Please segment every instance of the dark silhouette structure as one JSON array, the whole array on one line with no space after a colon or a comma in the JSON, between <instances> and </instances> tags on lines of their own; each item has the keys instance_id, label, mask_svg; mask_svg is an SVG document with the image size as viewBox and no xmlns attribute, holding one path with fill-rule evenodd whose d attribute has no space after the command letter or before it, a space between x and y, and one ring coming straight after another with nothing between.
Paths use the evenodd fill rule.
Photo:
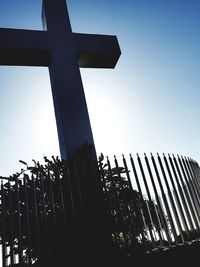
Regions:
<instances>
[{"instance_id":1,"label":"dark silhouette structure","mask_svg":"<svg viewBox=\"0 0 200 267\"><path fill-rule=\"evenodd\" d=\"M71 27L66 4L66 0L43 0L42 18L44 31L7 29L0 29L0 65L27 66L47 66L49 69L53 99L58 133L61 156L62 159L66 159L76 153L77 149L86 142L93 145L94 155L95 156L95 148L89 118L79 67L86 68L114 68L121 53L116 36L112 36L89 34L83 34L73 33Z\"/></svg>"}]
</instances>

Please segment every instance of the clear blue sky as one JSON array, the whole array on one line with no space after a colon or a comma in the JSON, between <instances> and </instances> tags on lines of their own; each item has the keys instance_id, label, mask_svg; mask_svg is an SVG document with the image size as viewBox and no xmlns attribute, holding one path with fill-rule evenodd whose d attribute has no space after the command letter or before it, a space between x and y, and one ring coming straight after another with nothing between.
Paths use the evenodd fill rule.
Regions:
<instances>
[{"instance_id":1,"label":"clear blue sky","mask_svg":"<svg viewBox=\"0 0 200 267\"><path fill-rule=\"evenodd\" d=\"M93 33L117 35L122 52L119 62L114 70L83 69L81 71L97 153L102 152L106 155L114 155L157 152L173 153L191 157L200 162L200 125L199 121L200 105L200 0L129 0L123 1L103 0L99 1L91 0L67 0L73 32ZM59 155L59 151L49 77L47 68L8 67L0 66L0 97L1 101L0 110L0 175L9 175L19 170L23 166L19 163L20 159L31 163L32 159L41 161L44 156ZM0 0L0 27L34 29L42 29L41 16L42 0Z\"/></svg>"}]
</instances>

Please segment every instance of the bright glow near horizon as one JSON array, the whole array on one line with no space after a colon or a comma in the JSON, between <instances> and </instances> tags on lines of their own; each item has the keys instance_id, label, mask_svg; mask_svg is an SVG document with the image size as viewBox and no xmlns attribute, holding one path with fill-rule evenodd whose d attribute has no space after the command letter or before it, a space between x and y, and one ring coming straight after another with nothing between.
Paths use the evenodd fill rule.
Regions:
<instances>
[{"instance_id":1,"label":"bright glow near horizon","mask_svg":"<svg viewBox=\"0 0 200 267\"><path fill-rule=\"evenodd\" d=\"M142 0L119 1L69 0L68 5L72 27L75 32L95 33L117 35L122 53L115 70L81 69L82 76L97 152L107 155L150 152L173 153L192 157L199 162L200 156L200 127L198 122L200 110L199 100L200 94L200 22L199 18L200 10L200 2L196 0L169 0L165 2L161 0L154 0L150 1ZM0 66L0 95L1 99L0 114L0 146L1 150L0 159L0 176L11 174L21 169L20 159L30 163L32 159L42 160L43 156L59 155L57 136L49 78L47 68L4 67ZM22 0L0 0L0 27L35 29L42 29L41 20L41 0L28 1Z\"/></svg>"}]
</instances>

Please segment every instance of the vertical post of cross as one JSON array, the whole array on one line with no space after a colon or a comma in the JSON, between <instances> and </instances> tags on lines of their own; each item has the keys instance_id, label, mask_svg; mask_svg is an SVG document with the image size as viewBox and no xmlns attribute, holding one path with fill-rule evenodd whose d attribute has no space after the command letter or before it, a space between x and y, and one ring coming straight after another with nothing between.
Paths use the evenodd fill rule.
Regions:
<instances>
[{"instance_id":1,"label":"vertical post of cross","mask_svg":"<svg viewBox=\"0 0 200 267\"><path fill-rule=\"evenodd\" d=\"M73 155L84 143L88 143L94 145L94 142L89 117L79 68L76 49L74 45L74 41L66 4L66 0L43 0L43 20L44 30L47 30L48 41L51 51L51 61L49 66L49 70L52 90L57 126L61 156L62 159L66 159ZM95 158L96 156L95 147L93 151Z\"/></svg>"}]
</instances>

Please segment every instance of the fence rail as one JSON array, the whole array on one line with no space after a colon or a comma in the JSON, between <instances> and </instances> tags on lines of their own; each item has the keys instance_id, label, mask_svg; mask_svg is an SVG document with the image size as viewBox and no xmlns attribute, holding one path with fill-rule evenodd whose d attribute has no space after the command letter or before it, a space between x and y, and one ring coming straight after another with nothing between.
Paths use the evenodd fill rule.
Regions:
<instances>
[{"instance_id":1,"label":"fence rail","mask_svg":"<svg viewBox=\"0 0 200 267\"><path fill-rule=\"evenodd\" d=\"M101 191L102 202L106 217L106 230L109 234L114 245L127 255L133 255L137 252L147 253L153 250L182 244L200 237L200 168L197 162L189 158L171 155L141 156L137 155L133 156L131 154L128 160L123 156L118 160L115 156L112 160L100 155L98 163L98 172L91 171L87 164L78 162L63 162L58 159L49 160L45 159L45 166L35 162L34 166L30 167L25 163L26 169L9 177L1 179L0 206L0 226L3 267L17 265L32 265L49 266L61 263L64 256L78 258L76 251L86 253L83 249L85 242L90 243L91 250L96 239L100 238L101 233L100 229L102 222L98 222L99 206L94 206L98 203L92 200L97 198L97 192ZM92 192L96 186L88 186L96 180L98 185L97 191ZM89 230L93 233L89 239Z\"/></svg>"}]
</instances>

